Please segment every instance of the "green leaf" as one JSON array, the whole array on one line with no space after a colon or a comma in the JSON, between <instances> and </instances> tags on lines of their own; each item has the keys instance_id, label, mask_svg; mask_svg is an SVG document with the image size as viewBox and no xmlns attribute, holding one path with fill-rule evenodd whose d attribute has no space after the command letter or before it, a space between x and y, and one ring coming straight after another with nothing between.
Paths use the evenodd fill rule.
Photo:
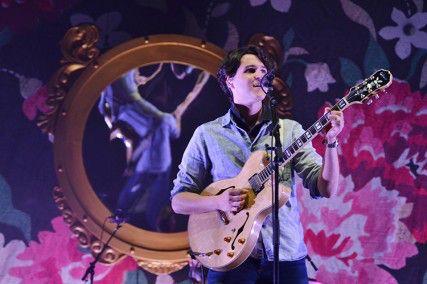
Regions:
<instances>
[{"instance_id":1,"label":"green leaf","mask_svg":"<svg viewBox=\"0 0 427 284\"><path fill-rule=\"evenodd\" d=\"M405 80L408 81L409 81L412 76L414 75L419 65L419 62L423 56L427 53L427 51L422 49L418 49L412 57L411 62L411 64L409 68L408 74Z\"/></svg>"},{"instance_id":2,"label":"green leaf","mask_svg":"<svg viewBox=\"0 0 427 284\"><path fill-rule=\"evenodd\" d=\"M143 270L141 269L136 269L138 270L131 271L126 273L126 276L124 284L132 284L136 283L141 284L148 284L148 280Z\"/></svg>"},{"instance_id":3,"label":"green leaf","mask_svg":"<svg viewBox=\"0 0 427 284\"><path fill-rule=\"evenodd\" d=\"M295 34L292 28L290 28L283 37L282 41L283 43L283 50L286 51L289 49L293 42Z\"/></svg>"},{"instance_id":4,"label":"green leaf","mask_svg":"<svg viewBox=\"0 0 427 284\"><path fill-rule=\"evenodd\" d=\"M363 8L348 0L340 0L344 13L354 22L366 27L369 31L370 32L372 37L376 40L376 32L375 27L373 21L371 17Z\"/></svg>"},{"instance_id":5,"label":"green leaf","mask_svg":"<svg viewBox=\"0 0 427 284\"><path fill-rule=\"evenodd\" d=\"M4 29L0 31L0 47L1 47L9 43L12 37L12 33L11 30L7 27L4 28Z\"/></svg>"},{"instance_id":6,"label":"green leaf","mask_svg":"<svg viewBox=\"0 0 427 284\"><path fill-rule=\"evenodd\" d=\"M352 86L359 80L363 78L361 72L360 68L351 60L347 58L343 58L341 57L339 58L340 62L340 73L342 78L346 84L346 85L351 87Z\"/></svg>"},{"instance_id":7,"label":"green leaf","mask_svg":"<svg viewBox=\"0 0 427 284\"><path fill-rule=\"evenodd\" d=\"M380 45L371 36L370 39L366 52L364 60L364 68L365 76L368 76L380 69L389 69L390 65L384 52Z\"/></svg>"},{"instance_id":8,"label":"green leaf","mask_svg":"<svg viewBox=\"0 0 427 284\"><path fill-rule=\"evenodd\" d=\"M423 89L426 85L427 87L427 60L426 60L423 65L420 78L420 82L419 83L420 89Z\"/></svg>"},{"instance_id":9,"label":"green leaf","mask_svg":"<svg viewBox=\"0 0 427 284\"><path fill-rule=\"evenodd\" d=\"M286 81L287 86L290 88L291 88L293 82L293 78L291 73L290 73L287 78Z\"/></svg>"},{"instance_id":10,"label":"green leaf","mask_svg":"<svg viewBox=\"0 0 427 284\"><path fill-rule=\"evenodd\" d=\"M31 239L31 220L30 216L26 213L20 210L15 209L12 204L11 191L10 187L4 178L0 174L0 223L6 224L17 228L21 231L26 239L29 240Z\"/></svg>"}]
</instances>

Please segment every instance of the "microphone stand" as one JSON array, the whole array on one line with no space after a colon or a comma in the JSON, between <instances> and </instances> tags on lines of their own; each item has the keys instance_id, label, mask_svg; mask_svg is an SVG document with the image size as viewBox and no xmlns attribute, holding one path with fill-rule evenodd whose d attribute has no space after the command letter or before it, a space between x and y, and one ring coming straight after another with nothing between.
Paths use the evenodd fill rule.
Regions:
<instances>
[{"instance_id":1,"label":"microphone stand","mask_svg":"<svg viewBox=\"0 0 427 284\"><path fill-rule=\"evenodd\" d=\"M109 238L95 258L90 264L81 280L86 282L89 275L90 275L90 283L93 284L94 277L95 271L94 271L96 263L98 262L101 256L108 246L111 240L122 226L122 224L128 221L129 217L129 212L134 209L137 204L137 202L140 198L142 193L139 193L140 196L134 200L131 206L127 209L117 208L112 216L107 217L111 223L117 224L116 226L112 233L111 233Z\"/></svg>"},{"instance_id":2,"label":"microphone stand","mask_svg":"<svg viewBox=\"0 0 427 284\"><path fill-rule=\"evenodd\" d=\"M96 255L95 259L91 262L89 266L86 270L85 273L81 279L82 281L86 282L89 275L90 275L90 283L92 284L94 283L95 267L96 263L99 261L101 256L107 248L111 240L115 235L118 230L122 227L122 223L124 223L126 219L122 218L118 218L114 216L110 217L109 218L112 222L116 224L116 226L112 233L111 233L109 238L105 244L103 246L100 252Z\"/></svg>"},{"instance_id":3,"label":"microphone stand","mask_svg":"<svg viewBox=\"0 0 427 284\"><path fill-rule=\"evenodd\" d=\"M282 145L280 139L280 133L279 131L280 127L278 123L278 118L276 110L278 103L277 99L273 96L273 88L271 83L274 77L275 76L267 73L261 80L261 85L263 90L269 99L269 103L272 119L272 126L270 134L274 139L275 143L274 147L270 147L270 153L274 150L273 169L274 182L272 185L272 208L273 238L274 265L273 268L273 283L278 284L279 282L279 239L280 235L279 216L279 164L282 159L283 161L283 154ZM263 88L267 88L267 91Z\"/></svg>"},{"instance_id":4,"label":"microphone stand","mask_svg":"<svg viewBox=\"0 0 427 284\"><path fill-rule=\"evenodd\" d=\"M279 131L280 127L278 123L278 119L276 111L277 101L273 96L270 90L268 93L272 118L272 123L273 127L270 134L274 137L275 144L273 148L274 150L273 168L274 180L274 185L272 185L273 195L274 195L272 220L273 224L273 246L274 258L273 279L273 283L278 284L279 282L279 238L280 234L279 217L279 163L283 158L282 144L281 144Z\"/></svg>"}]
</instances>

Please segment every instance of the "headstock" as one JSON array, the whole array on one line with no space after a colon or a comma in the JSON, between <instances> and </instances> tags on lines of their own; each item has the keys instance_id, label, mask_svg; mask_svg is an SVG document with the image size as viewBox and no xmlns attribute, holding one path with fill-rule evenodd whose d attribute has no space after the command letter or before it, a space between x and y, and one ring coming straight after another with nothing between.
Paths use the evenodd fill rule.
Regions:
<instances>
[{"instance_id":1,"label":"headstock","mask_svg":"<svg viewBox=\"0 0 427 284\"><path fill-rule=\"evenodd\" d=\"M355 103L366 103L370 104L372 100L372 96L379 97L376 92L383 89L387 88L392 82L393 77L390 71L382 69L380 69L373 74L368 78L359 84L351 88L349 94L345 98L349 105Z\"/></svg>"}]
</instances>

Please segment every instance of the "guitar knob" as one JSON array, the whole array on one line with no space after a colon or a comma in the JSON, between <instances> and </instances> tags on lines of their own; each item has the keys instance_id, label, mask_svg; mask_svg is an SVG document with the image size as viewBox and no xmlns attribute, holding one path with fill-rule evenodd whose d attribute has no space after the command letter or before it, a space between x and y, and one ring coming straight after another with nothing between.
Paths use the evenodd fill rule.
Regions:
<instances>
[{"instance_id":1,"label":"guitar knob","mask_svg":"<svg viewBox=\"0 0 427 284\"><path fill-rule=\"evenodd\" d=\"M228 251L227 256L231 258L232 257L234 256L234 252L229 252Z\"/></svg>"},{"instance_id":2,"label":"guitar knob","mask_svg":"<svg viewBox=\"0 0 427 284\"><path fill-rule=\"evenodd\" d=\"M229 242L231 241L231 237L226 237L225 236L224 241L228 243Z\"/></svg>"},{"instance_id":3,"label":"guitar knob","mask_svg":"<svg viewBox=\"0 0 427 284\"><path fill-rule=\"evenodd\" d=\"M221 249L217 249L215 251L214 249L214 253L217 255L220 255L222 251Z\"/></svg>"},{"instance_id":4,"label":"guitar knob","mask_svg":"<svg viewBox=\"0 0 427 284\"><path fill-rule=\"evenodd\" d=\"M245 239L243 238L242 238L237 241L241 244L244 244L245 243Z\"/></svg>"}]
</instances>

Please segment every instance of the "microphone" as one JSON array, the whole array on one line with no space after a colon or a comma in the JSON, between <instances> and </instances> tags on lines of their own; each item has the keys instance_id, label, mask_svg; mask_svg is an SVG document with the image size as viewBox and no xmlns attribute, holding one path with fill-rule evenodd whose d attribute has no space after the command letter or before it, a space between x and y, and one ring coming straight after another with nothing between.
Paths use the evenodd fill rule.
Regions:
<instances>
[{"instance_id":1,"label":"microphone","mask_svg":"<svg viewBox=\"0 0 427 284\"><path fill-rule=\"evenodd\" d=\"M271 91L273 88L272 83L275 76L276 71L274 67L273 69L269 70L261 79L260 84L261 87L264 91L265 92Z\"/></svg>"}]
</instances>

